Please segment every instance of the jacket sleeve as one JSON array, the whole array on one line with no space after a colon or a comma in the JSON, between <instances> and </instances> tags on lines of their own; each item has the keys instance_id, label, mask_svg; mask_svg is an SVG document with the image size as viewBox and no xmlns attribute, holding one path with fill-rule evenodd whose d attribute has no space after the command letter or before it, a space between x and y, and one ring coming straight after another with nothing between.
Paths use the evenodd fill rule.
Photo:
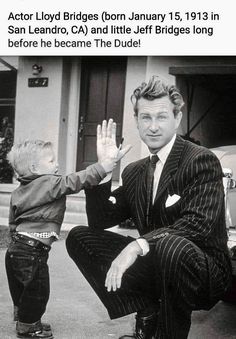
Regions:
<instances>
[{"instance_id":1,"label":"jacket sleeve","mask_svg":"<svg viewBox=\"0 0 236 339\"><path fill-rule=\"evenodd\" d=\"M84 170L64 176L52 176L51 181L51 185L50 195L51 199L58 199L63 196L75 193L77 193L83 189L94 186L98 185L102 179L106 177L106 172L100 164L96 163L90 166L89 166Z\"/></svg>"},{"instance_id":2,"label":"jacket sleeve","mask_svg":"<svg viewBox=\"0 0 236 339\"><path fill-rule=\"evenodd\" d=\"M130 213L129 208L123 186L121 186L112 192L111 191L111 181L108 182L89 189L85 189L86 199L86 210L88 218L88 222L89 226L94 228L101 229L105 229L116 225L130 217Z\"/></svg>"},{"instance_id":3,"label":"jacket sleeve","mask_svg":"<svg viewBox=\"0 0 236 339\"><path fill-rule=\"evenodd\" d=\"M16 227L15 217L13 208L12 203L12 199L10 200L9 213L9 219L8 217L10 231L13 232L11 231L15 231Z\"/></svg>"},{"instance_id":4,"label":"jacket sleeve","mask_svg":"<svg viewBox=\"0 0 236 339\"><path fill-rule=\"evenodd\" d=\"M182 236L196 243L200 243L203 245L210 237L214 236L216 229L220 224L224 224L224 193L222 179L222 171L221 166L217 158L209 152L208 152L197 155L183 170L182 178L185 178L184 183L186 182L181 198L180 212L179 217L173 224L167 227L161 227L143 235L143 236L150 244L154 243L159 239L169 234L172 234Z\"/></svg>"}]
</instances>

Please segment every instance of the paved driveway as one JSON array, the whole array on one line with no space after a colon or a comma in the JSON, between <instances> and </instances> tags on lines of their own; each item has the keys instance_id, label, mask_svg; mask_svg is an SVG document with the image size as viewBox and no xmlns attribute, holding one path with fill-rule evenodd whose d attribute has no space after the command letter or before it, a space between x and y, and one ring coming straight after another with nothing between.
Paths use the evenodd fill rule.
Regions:
<instances>
[{"instance_id":1,"label":"paved driveway","mask_svg":"<svg viewBox=\"0 0 236 339\"><path fill-rule=\"evenodd\" d=\"M51 323L53 330L55 339L104 339L113 338L117 339L122 334L127 333L131 333L134 322L134 319L132 315L116 320L110 320L105 309L101 304L98 298L80 273L66 252L64 239L54 244L51 253L49 263L51 275L51 295L46 314L43 319ZM208 312L194 312L193 317L193 322L189 339L217 339L226 338L231 339L236 338L236 306L232 306L224 303L218 303L215 308ZM12 308L6 280L4 264L4 258L5 250L0 250L0 267L1 271L0 280L0 339L11 339L16 337L14 329L15 324L12 320Z\"/></svg>"}]
</instances>

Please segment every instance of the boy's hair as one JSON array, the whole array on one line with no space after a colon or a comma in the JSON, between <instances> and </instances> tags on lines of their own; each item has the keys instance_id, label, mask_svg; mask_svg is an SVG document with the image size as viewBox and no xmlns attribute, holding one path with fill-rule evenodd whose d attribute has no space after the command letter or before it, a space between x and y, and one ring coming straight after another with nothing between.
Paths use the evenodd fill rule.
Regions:
<instances>
[{"instance_id":1,"label":"boy's hair","mask_svg":"<svg viewBox=\"0 0 236 339\"><path fill-rule=\"evenodd\" d=\"M37 162L41 151L44 150L48 149L52 149L52 143L50 142L45 142L41 140L26 140L22 142L17 144L13 145L10 152L7 155L7 159L18 176L25 176L30 175L32 174L31 169L31 165Z\"/></svg>"},{"instance_id":2,"label":"boy's hair","mask_svg":"<svg viewBox=\"0 0 236 339\"><path fill-rule=\"evenodd\" d=\"M159 76L153 75L155 76L152 76L148 83L143 82L140 86L135 89L131 97L131 101L133 105L134 111L136 117L138 114L138 99L143 98L151 101L155 99L160 98L167 96L173 104L174 106L173 112L174 114L175 115L179 113L184 103L182 96L177 88L173 85L169 85L162 80Z\"/></svg>"}]
</instances>

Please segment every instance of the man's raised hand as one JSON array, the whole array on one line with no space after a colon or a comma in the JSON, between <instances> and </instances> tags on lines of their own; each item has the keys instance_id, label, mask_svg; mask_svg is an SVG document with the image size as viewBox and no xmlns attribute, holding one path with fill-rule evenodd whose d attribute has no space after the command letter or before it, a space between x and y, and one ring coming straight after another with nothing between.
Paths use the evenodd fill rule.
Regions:
<instances>
[{"instance_id":1,"label":"man's raised hand","mask_svg":"<svg viewBox=\"0 0 236 339\"><path fill-rule=\"evenodd\" d=\"M97 153L98 161L104 168L107 173L112 172L117 162L131 149L131 145L128 145L122 149L119 149L116 145L116 124L113 119L109 119L108 124L106 120L103 120L102 125L98 125L97 130Z\"/></svg>"}]
</instances>

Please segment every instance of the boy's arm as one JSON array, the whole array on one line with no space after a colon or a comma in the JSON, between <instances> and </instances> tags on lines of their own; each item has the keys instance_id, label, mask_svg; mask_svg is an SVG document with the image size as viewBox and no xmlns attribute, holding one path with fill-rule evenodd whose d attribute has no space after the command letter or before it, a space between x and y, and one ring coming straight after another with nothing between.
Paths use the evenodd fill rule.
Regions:
<instances>
[{"instance_id":1,"label":"boy's arm","mask_svg":"<svg viewBox=\"0 0 236 339\"><path fill-rule=\"evenodd\" d=\"M93 186L98 185L102 179L106 177L107 174L104 169L98 162L94 164L89 166L84 170L78 172L72 173L66 176L52 176L51 181L52 186L51 187L51 198L57 199L65 195L76 193L80 191L85 188L89 188Z\"/></svg>"},{"instance_id":2,"label":"boy's arm","mask_svg":"<svg viewBox=\"0 0 236 339\"><path fill-rule=\"evenodd\" d=\"M9 219L8 217L10 231L13 232L11 231L15 231L16 228L15 217L12 205L12 200L10 200L9 213Z\"/></svg>"}]
</instances>

